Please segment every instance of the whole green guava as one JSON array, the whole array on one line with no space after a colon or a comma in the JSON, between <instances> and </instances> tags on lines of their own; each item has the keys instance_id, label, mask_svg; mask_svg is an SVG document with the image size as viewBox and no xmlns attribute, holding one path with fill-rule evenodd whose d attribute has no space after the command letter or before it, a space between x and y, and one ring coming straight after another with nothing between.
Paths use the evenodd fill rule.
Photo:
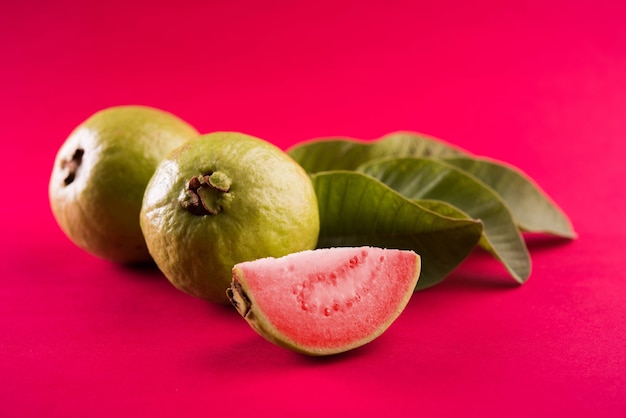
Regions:
<instances>
[{"instance_id":1,"label":"whole green guava","mask_svg":"<svg viewBox=\"0 0 626 418\"><path fill-rule=\"evenodd\" d=\"M230 303L226 294L232 279L232 268L237 263L270 256L277 257L315 247L319 232L319 214L316 197L311 180L304 170L281 149L264 140L237 132L215 132L194 139L172 151L160 164L146 189L141 211L140 222L150 253L160 269L175 287L193 296L219 303Z\"/></svg>"},{"instance_id":2,"label":"whole green guava","mask_svg":"<svg viewBox=\"0 0 626 418\"><path fill-rule=\"evenodd\" d=\"M49 183L49 200L52 212L59 226L72 242L86 251L100 258L119 263L139 263L151 260L139 224L139 214L145 189L158 164L170 150L199 135L195 128L171 113L145 106L116 106L99 111L75 128L59 149L55 159Z\"/></svg>"}]
</instances>

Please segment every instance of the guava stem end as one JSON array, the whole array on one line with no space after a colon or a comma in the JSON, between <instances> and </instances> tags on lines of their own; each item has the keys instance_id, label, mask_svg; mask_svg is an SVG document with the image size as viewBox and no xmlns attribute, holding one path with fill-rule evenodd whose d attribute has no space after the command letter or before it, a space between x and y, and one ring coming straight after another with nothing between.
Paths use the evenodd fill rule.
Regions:
<instances>
[{"instance_id":1,"label":"guava stem end","mask_svg":"<svg viewBox=\"0 0 626 418\"><path fill-rule=\"evenodd\" d=\"M218 171L211 171L206 174L198 176L194 176L187 182L187 186L185 192L185 196L180 202L182 207L191 213L198 216L211 215L216 215L222 212L223 208L220 203L222 195L230 192L231 180L226 175Z\"/></svg>"},{"instance_id":2,"label":"guava stem end","mask_svg":"<svg viewBox=\"0 0 626 418\"><path fill-rule=\"evenodd\" d=\"M65 158L60 161L60 166L62 170L67 170L67 174L63 181L65 186L69 185L75 180L77 171L81 164L83 156L85 151L81 148L77 148L70 159L65 159Z\"/></svg>"}]
</instances>

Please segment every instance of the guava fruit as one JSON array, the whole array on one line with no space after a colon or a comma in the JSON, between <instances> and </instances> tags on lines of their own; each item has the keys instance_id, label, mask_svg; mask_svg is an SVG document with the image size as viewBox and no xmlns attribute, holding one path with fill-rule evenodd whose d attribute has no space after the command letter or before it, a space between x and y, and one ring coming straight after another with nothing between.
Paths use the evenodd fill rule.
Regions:
<instances>
[{"instance_id":1,"label":"guava fruit","mask_svg":"<svg viewBox=\"0 0 626 418\"><path fill-rule=\"evenodd\" d=\"M138 263L151 261L139 224L139 214L145 188L159 163L171 149L180 145L189 139L199 135L195 128L171 113L145 106L117 106L102 110L94 114L74 129L59 149L55 159L49 183L49 199L53 215L61 229L77 246L100 258L119 263Z\"/></svg>"},{"instance_id":2,"label":"guava fruit","mask_svg":"<svg viewBox=\"0 0 626 418\"><path fill-rule=\"evenodd\" d=\"M236 132L215 132L200 136L173 150L159 165L146 189L140 219L140 224L150 252L158 267L175 287L191 295L217 303L227 303L226 290L231 282L233 266L240 262L271 256L276 257L315 247L319 232L319 214L316 195L310 178L302 168L278 147L262 139Z\"/></svg>"},{"instance_id":3,"label":"guava fruit","mask_svg":"<svg viewBox=\"0 0 626 418\"><path fill-rule=\"evenodd\" d=\"M356 348L370 342L382 334L403 311L415 289L421 269L421 259L415 252L408 250L385 249L376 247L338 247L312 250L295 253L279 258L265 258L235 265L231 286L227 292L232 303L253 329L270 342L309 355L330 355Z\"/></svg>"}]
</instances>

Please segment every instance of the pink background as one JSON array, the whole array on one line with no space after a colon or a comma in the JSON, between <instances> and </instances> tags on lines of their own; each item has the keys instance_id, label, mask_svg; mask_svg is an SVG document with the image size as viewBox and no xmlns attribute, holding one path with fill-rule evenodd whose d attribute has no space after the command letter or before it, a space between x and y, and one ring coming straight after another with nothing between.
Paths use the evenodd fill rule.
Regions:
<instances>
[{"instance_id":1,"label":"pink background","mask_svg":"<svg viewBox=\"0 0 626 418\"><path fill-rule=\"evenodd\" d=\"M0 274L0 417L220 416L474 416L486 417L569 416L626 417L626 278L623 271L626 153L626 11L623 1L532 1L523 2L385 1L249 2L243 1L163 2L117 0L97 2L3 2L0 8L0 133L3 145ZM510 162L530 174L571 217L580 239L571 243L543 239L530 242L534 273L524 286L514 286L500 265L490 258L476 255L439 286L414 295L407 309L385 334L368 346L332 358L308 358L274 346L257 336L233 310L209 304L176 291L157 271L130 270L93 258L72 245L60 232L48 208L47 183L55 152L73 128L97 110L116 104L149 104L178 114L202 131L234 130L260 136L284 148L304 139L332 135L374 138L401 128L437 136L473 152Z\"/></svg>"}]
</instances>

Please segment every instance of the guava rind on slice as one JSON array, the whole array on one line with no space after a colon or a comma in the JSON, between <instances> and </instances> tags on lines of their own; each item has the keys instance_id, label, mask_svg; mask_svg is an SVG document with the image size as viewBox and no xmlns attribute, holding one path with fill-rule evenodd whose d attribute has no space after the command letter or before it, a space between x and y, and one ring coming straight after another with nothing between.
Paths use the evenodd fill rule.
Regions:
<instances>
[{"instance_id":1,"label":"guava rind on slice","mask_svg":"<svg viewBox=\"0 0 626 418\"><path fill-rule=\"evenodd\" d=\"M419 278L421 263L420 257L412 251L366 247L344 247L312 250L292 254L279 258L267 258L237 264L233 269L233 279L228 294L233 304L254 330L269 341L295 351L310 355L330 355L350 350L368 343L378 337L397 319L408 303Z\"/></svg>"}]
</instances>

